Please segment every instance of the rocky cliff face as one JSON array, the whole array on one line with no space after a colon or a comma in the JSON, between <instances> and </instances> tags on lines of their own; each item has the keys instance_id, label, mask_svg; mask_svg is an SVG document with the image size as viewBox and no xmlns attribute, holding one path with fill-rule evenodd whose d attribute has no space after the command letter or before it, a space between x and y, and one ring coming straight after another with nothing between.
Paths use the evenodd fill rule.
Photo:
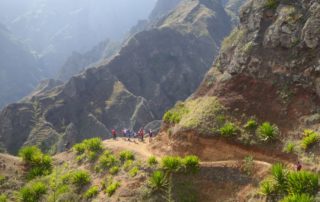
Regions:
<instances>
[{"instance_id":1,"label":"rocky cliff face","mask_svg":"<svg viewBox=\"0 0 320 202\"><path fill-rule=\"evenodd\" d=\"M319 116L320 104L319 82L320 56L320 34L320 2L315 0L307 1L299 0L287 1L281 0L277 1L257 0L247 1L240 13L240 24L222 43L221 51L213 66L198 89L193 95L191 100L177 106L176 111L184 107L199 106L183 115L180 123L175 126L176 137L181 139L186 129L192 129L195 133L205 135L221 135L221 127L230 122L237 128L237 135L232 139L244 144L259 144L259 150L267 147L258 138L256 133L248 133L244 126L251 116L255 118L259 124L266 121L276 124L281 131L274 144L268 144L268 151L270 155L276 151L281 152L283 146L289 139L300 141L303 130L308 128L318 131L320 122ZM199 110L207 103L211 103L206 110ZM270 152L270 148L275 149Z\"/></svg>"},{"instance_id":2,"label":"rocky cliff face","mask_svg":"<svg viewBox=\"0 0 320 202\"><path fill-rule=\"evenodd\" d=\"M143 31L131 37L118 54L110 62L102 63L96 68L90 68L80 75L73 77L64 85L43 91L19 104L13 104L4 109L0 116L0 140L10 153L14 153L24 144L33 144L40 145L43 149L62 150L64 145L67 141L72 143L88 137L97 136L108 138L110 128L120 129L125 126L136 129L162 117L163 112L177 101L187 98L196 88L201 81L203 76L210 66L223 38L231 29L229 18L224 9L217 1L203 0L194 1L184 0L170 15L158 22L156 27Z\"/></svg>"},{"instance_id":3,"label":"rocky cliff face","mask_svg":"<svg viewBox=\"0 0 320 202\"><path fill-rule=\"evenodd\" d=\"M87 52L82 54L77 52L73 52L72 54L66 61L62 67L59 73L58 79L62 81L66 81L72 77L73 76L78 74L84 70L97 64L99 61L104 60L110 60L114 54L116 54L119 49L120 49L120 45L117 43L110 40L107 40L100 43Z\"/></svg>"},{"instance_id":4,"label":"rocky cliff face","mask_svg":"<svg viewBox=\"0 0 320 202\"><path fill-rule=\"evenodd\" d=\"M30 92L37 84L41 78L41 73L40 64L36 57L16 39L13 36L4 26L0 24L0 108L4 107L6 104L17 101Z\"/></svg>"}]
</instances>

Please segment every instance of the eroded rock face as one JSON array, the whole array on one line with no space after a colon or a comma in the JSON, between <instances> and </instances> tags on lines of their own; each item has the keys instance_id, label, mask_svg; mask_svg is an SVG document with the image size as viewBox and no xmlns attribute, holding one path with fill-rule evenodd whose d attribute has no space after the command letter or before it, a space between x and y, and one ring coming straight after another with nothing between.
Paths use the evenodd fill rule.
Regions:
<instances>
[{"instance_id":1,"label":"eroded rock face","mask_svg":"<svg viewBox=\"0 0 320 202\"><path fill-rule=\"evenodd\" d=\"M66 83L33 95L20 104L11 105L3 111L0 117L0 139L11 154L15 152L24 144L37 144L44 150L59 151L64 149L64 144L68 142L73 143L89 137L99 136L105 138L110 136L109 131L113 128L119 130L125 127L132 128L136 130L145 125L156 128L159 123L148 123L162 118L162 114L178 100L182 100L186 98L194 91L201 81L203 76L211 65L221 42L231 29L231 22L222 5L217 1L202 0L196 1L185 0L173 11L167 17L163 18L150 28L131 37L116 56L109 62L100 64L95 68L90 68L81 74L73 77ZM32 118L31 120L21 120L24 111L27 111ZM20 142L13 143L16 138Z\"/></svg>"},{"instance_id":2,"label":"eroded rock face","mask_svg":"<svg viewBox=\"0 0 320 202\"><path fill-rule=\"evenodd\" d=\"M208 73L202 84L194 96L216 95L231 109L237 109L240 113L250 116L255 116L262 120L270 121L277 124L286 131L301 127L310 127L299 121L301 117L307 117L319 113L320 106L319 67L320 52L319 39L319 19L320 12L319 1L281 1L273 8L267 8L267 0L254 0L247 3L240 12L240 24L223 43L222 50L212 69Z\"/></svg>"}]
</instances>

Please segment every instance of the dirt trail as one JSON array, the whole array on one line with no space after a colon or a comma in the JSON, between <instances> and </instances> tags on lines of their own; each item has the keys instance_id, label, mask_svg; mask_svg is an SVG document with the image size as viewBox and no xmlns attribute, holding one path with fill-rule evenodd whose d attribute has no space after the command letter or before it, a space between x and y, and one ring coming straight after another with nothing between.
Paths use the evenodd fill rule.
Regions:
<instances>
[{"instance_id":1,"label":"dirt trail","mask_svg":"<svg viewBox=\"0 0 320 202\"><path fill-rule=\"evenodd\" d=\"M129 141L125 138L118 138L115 140L112 139L106 140L103 143L105 147L115 151L128 150L133 151L137 155L145 159L156 154L152 151L150 147L150 143L149 139L147 139L143 142L140 141L136 139L134 140ZM200 163L202 167L224 167L224 166L228 167L239 164L239 160L222 160L220 161L204 161ZM254 161L254 163L260 167L270 168L271 164L267 162L261 161ZM157 151L157 156L161 156L159 157L166 155L163 153L158 153Z\"/></svg>"}]
</instances>

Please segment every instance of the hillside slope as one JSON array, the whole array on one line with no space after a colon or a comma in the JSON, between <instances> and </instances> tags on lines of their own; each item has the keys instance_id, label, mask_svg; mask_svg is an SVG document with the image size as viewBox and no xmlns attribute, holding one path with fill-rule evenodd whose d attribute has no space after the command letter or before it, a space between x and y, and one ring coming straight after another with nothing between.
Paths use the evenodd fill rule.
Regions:
<instances>
[{"instance_id":1,"label":"hillside slope","mask_svg":"<svg viewBox=\"0 0 320 202\"><path fill-rule=\"evenodd\" d=\"M181 149L178 145L184 145L184 152L192 151L195 144L202 143L204 147L197 151L216 151L212 147L217 143L225 145L225 148L244 148L251 151L253 156L257 156L261 152L275 159L280 158L284 161L296 161L298 157L306 164L310 164L318 168L319 158L319 142L317 138L320 124L319 113L320 106L319 75L320 59L319 22L320 5L318 1L277 1L273 4L265 0L247 2L240 12L240 26L234 30L223 42L220 54L198 89L191 97L183 103L179 103L167 114L166 123L163 127L166 135L171 134L174 147ZM312 136L316 136L312 142L307 142ZM229 153L225 152L225 156L219 156L218 158L228 157ZM207 152L202 154L209 157L211 152ZM182 116L177 120L173 120L174 116ZM288 149L287 145L291 145L292 149Z\"/></svg>"},{"instance_id":2,"label":"hillside slope","mask_svg":"<svg viewBox=\"0 0 320 202\"><path fill-rule=\"evenodd\" d=\"M205 0L191 1L185 0L170 15L158 22L157 26L132 36L120 51L118 55L105 64L101 64L95 68L90 68L80 75L73 77L64 85L34 96L25 102L10 105L1 112L0 119L0 140L10 153L15 153L24 144L33 144L40 145L42 149L53 151L60 151L64 143L68 142L73 143L87 137L100 136L105 138L110 136L109 131L113 128L120 129L124 127L132 128L136 130L152 121L161 119L163 112L173 105L176 101L185 99L194 91L201 81L203 76L211 65L221 42L231 29L229 19L223 7L217 1Z\"/></svg>"}]
</instances>

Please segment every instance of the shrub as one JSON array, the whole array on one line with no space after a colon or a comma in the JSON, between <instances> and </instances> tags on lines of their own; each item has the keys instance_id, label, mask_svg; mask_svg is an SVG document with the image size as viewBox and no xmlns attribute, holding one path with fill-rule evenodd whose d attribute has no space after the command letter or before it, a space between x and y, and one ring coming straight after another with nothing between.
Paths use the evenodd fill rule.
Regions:
<instances>
[{"instance_id":1,"label":"shrub","mask_svg":"<svg viewBox=\"0 0 320 202\"><path fill-rule=\"evenodd\" d=\"M149 187L153 190L155 191L165 189L168 185L168 181L166 175L161 171L154 171L150 177L148 183Z\"/></svg>"},{"instance_id":2,"label":"shrub","mask_svg":"<svg viewBox=\"0 0 320 202\"><path fill-rule=\"evenodd\" d=\"M244 159L244 164L243 168L244 172L245 172L249 175L251 175L254 167L254 161L252 156L246 156Z\"/></svg>"},{"instance_id":3,"label":"shrub","mask_svg":"<svg viewBox=\"0 0 320 202\"><path fill-rule=\"evenodd\" d=\"M181 103L177 103L175 107L172 109L166 112L163 117L163 121L167 123L174 124L175 124L179 123L181 119L184 114L188 113L188 109L185 106L185 104L180 102Z\"/></svg>"},{"instance_id":4,"label":"shrub","mask_svg":"<svg viewBox=\"0 0 320 202\"><path fill-rule=\"evenodd\" d=\"M125 162L123 166L123 168L126 172L127 171L133 166L134 161L132 160L129 160L125 161Z\"/></svg>"},{"instance_id":5,"label":"shrub","mask_svg":"<svg viewBox=\"0 0 320 202\"><path fill-rule=\"evenodd\" d=\"M237 133L237 129L235 125L232 123L229 122L227 123L222 127L220 128L220 132L222 136L227 137L229 137L235 135Z\"/></svg>"},{"instance_id":6,"label":"shrub","mask_svg":"<svg viewBox=\"0 0 320 202\"><path fill-rule=\"evenodd\" d=\"M275 182L275 190L280 193L286 193L287 187L287 179L288 173L285 167L285 166L280 163L279 163L272 165L271 171L273 178Z\"/></svg>"},{"instance_id":7,"label":"shrub","mask_svg":"<svg viewBox=\"0 0 320 202\"><path fill-rule=\"evenodd\" d=\"M251 119L249 119L244 126L245 129L248 130L256 130L256 129L258 125L256 121L257 120Z\"/></svg>"},{"instance_id":8,"label":"shrub","mask_svg":"<svg viewBox=\"0 0 320 202\"><path fill-rule=\"evenodd\" d=\"M22 188L19 192L19 198L24 202L32 202L39 201L42 196L47 193L47 188L45 184L41 182L35 182L31 184Z\"/></svg>"},{"instance_id":9,"label":"shrub","mask_svg":"<svg viewBox=\"0 0 320 202\"><path fill-rule=\"evenodd\" d=\"M305 136L302 140L301 145L302 148L306 150L312 145L319 141L320 137L316 132L307 130L308 132L305 131Z\"/></svg>"},{"instance_id":10,"label":"shrub","mask_svg":"<svg viewBox=\"0 0 320 202\"><path fill-rule=\"evenodd\" d=\"M113 195L120 186L120 183L118 182L112 182L106 189L106 193L107 193L109 197Z\"/></svg>"},{"instance_id":11,"label":"shrub","mask_svg":"<svg viewBox=\"0 0 320 202\"><path fill-rule=\"evenodd\" d=\"M36 159L40 158L42 156L42 152L41 151L38 147L34 146L26 146L28 147L24 147L19 150L19 155L22 159L24 162L29 163L33 163L35 160Z\"/></svg>"},{"instance_id":12,"label":"shrub","mask_svg":"<svg viewBox=\"0 0 320 202\"><path fill-rule=\"evenodd\" d=\"M103 147L102 144L102 140L99 138L90 138L92 139L87 139L83 141L84 146L85 144L85 149L89 151L99 152L102 151Z\"/></svg>"},{"instance_id":13,"label":"shrub","mask_svg":"<svg viewBox=\"0 0 320 202\"><path fill-rule=\"evenodd\" d=\"M109 173L113 175L117 174L119 171L119 167L118 166L114 166L109 169Z\"/></svg>"},{"instance_id":14,"label":"shrub","mask_svg":"<svg viewBox=\"0 0 320 202\"><path fill-rule=\"evenodd\" d=\"M312 196L305 194L298 195L296 194L292 194L294 195L290 195L281 200L280 202L315 202L315 200Z\"/></svg>"},{"instance_id":15,"label":"shrub","mask_svg":"<svg viewBox=\"0 0 320 202\"><path fill-rule=\"evenodd\" d=\"M129 151L122 151L120 154L120 160L123 162L127 160L134 160L135 158L133 152Z\"/></svg>"},{"instance_id":16,"label":"shrub","mask_svg":"<svg viewBox=\"0 0 320 202\"><path fill-rule=\"evenodd\" d=\"M84 198L89 199L93 198L93 197L97 196L97 195L99 191L99 190L98 186L93 186L87 190L84 195Z\"/></svg>"},{"instance_id":17,"label":"shrub","mask_svg":"<svg viewBox=\"0 0 320 202\"><path fill-rule=\"evenodd\" d=\"M279 4L279 0L267 0L266 4L265 5L266 8L272 9L276 9L277 8Z\"/></svg>"},{"instance_id":18,"label":"shrub","mask_svg":"<svg viewBox=\"0 0 320 202\"><path fill-rule=\"evenodd\" d=\"M0 202L7 202L7 196L4 194L0 194Z\"/></svg>"},{"instance_id":19,"label":"shrub","mask_svg":"<svg viewBox=\"0 0 320 202\"><path fill-rule=\"evenodd\" d=\"M196 173L199 169L199 158L197 156L191 155L192 156L187 156L182 159L182 163L187 172Z\"/></svg>"},{"instance_id":20,"label":"shrub","mask_svg":"<svg viewBox=\"0 0 320 202\"><path fill-rule=\"evenodd\" d=\"M162 168L170 172L176 172L180 170L182 166L182 161L180 157L169 156L165 156L167 157L162 158Z\"/></svg>"},{"instance_id":21,"label":"shrub","mask_svg":"<svg viewBox=\"0 0 320 202\"><path fill-rule=\"evenodd\" d=\"M158 164L158 162L155 156L152 156L148 158L147 162L150 167L154 166Z\"/></svg>"},{"instance_id":22,"label":"shrub","mask_svg":"<svg viewBox=\"0 0 320 202\"><path fill-rule=\"evenodd\" d=\"M284 146L283 151L286 153L293 153L295 149L295 144L291 142L288 143Z\"/></svg>"},{"instance_id":23,"label":"shrub","mask_svg":"<svg viewBox=\"0 0 320 202\"><path fill-rule=\"evenodd\" d=\"M279 133L278 127L276 125L272 125L268 122L264 122L261 126L258 127L257 132L260 137L263 141L267 141L271 140L276 139L276 138Z\"/></svg>"},{"instance_id":24,"label":"shrub","mask_svg":"<svg viewBox=\"0 0 320 202\"><path fill-rule=\"evenodd\" d=\"M79 144L75 144L72 148L73 151L76 152L77 155L83 154L85 152L85 148L86 149L84 144L82 143L77 143Z\"/></svg>"},{"instance_id":25,"label":"shrub","mask_svg":"<svg viewBox=\"0 0 320 202\"><path fill-rule=\"evenodd\" d=\"M318 183L319 179L318 175L308 171L302 171L298 172L290 172L288 175L288 189L289 193L294 194L301 194L305 193L311 195L313 195L317 193L319 187Z\"/></svg>"},{"instance_id":26,"label":"shrub","mask_svg":"<svg viewBox=\"0 0 320 202\"><path fill-rule=\"evenodd\" d=\"M31 180L32 179L38 176L42 176L50 174L52 170L52 159L49 155L44 155L38 147L33 146L31 147L24 147L19 151L19 155L23 160L29 167L27 178Z\"/></svg>"},{"instance_id":27,"label":"shrub","mask_svg":"<svg viewBox=\"0 0 320 202\"><path fill-rule=\"evenodd\" d=\"M136 166L134 167L129 171L129 175L132 177L134 177L138 174L139 170L139 167Z\"/></svg>"},{"instance_id":28,"label":"shrub","mask_svg":"<svg viewBox=\"0 0 320 202\"><path fill-rule=\"evenodd\" d=\"M260 193L263 195L267 196L267 197L272 195L275 192L274 187L274 183L272 181L268 180L265 180L261 182L260 185Z\"/></svg>"},{"instance_id":29,"label":"shrub","mask_svg":"<svg viewBox=\"0 0 320 202\"><path fill-rule=\"evenodd\" d=\"M117 158L116 160L115 156L111 155L105 156L107 155L104 155L100 157L98 163L101 168L109 168L113 166L117 163Z\"/></svg>"},{"instance_id":30,"label":"shrub","mask_svg":"<svg viewBox=\"0 0 320 202\"><path fill-rule=\"evenodd\" d=\"M75 185L79 188L80 188L85 185L89 184L91 180L90 174L86 171L81 170L77 171L76 170L73 174L72 172L71 179L71 183Z\"/></svg>"}]
</instances>

